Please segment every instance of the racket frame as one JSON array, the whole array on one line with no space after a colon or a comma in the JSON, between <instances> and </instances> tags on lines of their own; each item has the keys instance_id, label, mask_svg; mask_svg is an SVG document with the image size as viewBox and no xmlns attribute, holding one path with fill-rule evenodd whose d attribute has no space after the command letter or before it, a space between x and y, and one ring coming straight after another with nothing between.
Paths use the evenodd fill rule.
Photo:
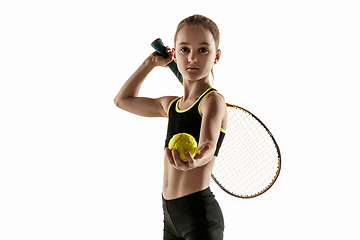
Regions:
<instances>
[{"instance_id":1,"label":"racket frame","mask_svg":"<svg viewBox=\"0 0 360 240\"><path fill-rule=\"evenodd\" d=\"M226 103L227 107L230 108L237 108L249 114L261 124L267 132L275 145L278 156L278 160L277 169L276 173L273 179L268 186L261 191L255 194L249 195L239 195L232 192L225 188L216 178L212 173L211 176L214 181L222 190L231 195L235 197L242 198L246 199L253 198L262 194L269 190L273 185L277 179L280 173L281 167L281 156L280 149L273 135L263 122L257 117L249 111L241 107L232 104Z\"/></svg>"}]
</instances>

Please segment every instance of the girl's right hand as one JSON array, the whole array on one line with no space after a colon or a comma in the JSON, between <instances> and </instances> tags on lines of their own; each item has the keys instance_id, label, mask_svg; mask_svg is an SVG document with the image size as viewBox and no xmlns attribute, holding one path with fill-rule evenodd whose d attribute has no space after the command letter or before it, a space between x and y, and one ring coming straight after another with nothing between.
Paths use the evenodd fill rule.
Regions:
<instances>
[{"instance_id":1,"label":"girl's right hand","mask_svg":"<svg viewBox=\"0 0 360 240\"><path fill-rule=\"evenodd\" d=\"M169 56L168 58L165 58L159 55L156 51L151 54L148 58L147 61L151 64L155 66L160 66L165 67L173 60L173 56L172 51L169 47L166 47L167 52Z\"/></svg>"}]
</instances>

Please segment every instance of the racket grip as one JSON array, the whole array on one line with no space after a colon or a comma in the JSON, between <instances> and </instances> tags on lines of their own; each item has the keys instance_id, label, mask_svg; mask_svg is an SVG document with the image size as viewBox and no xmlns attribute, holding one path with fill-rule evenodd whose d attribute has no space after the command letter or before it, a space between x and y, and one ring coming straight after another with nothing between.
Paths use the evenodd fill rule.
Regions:
<instances>
[{"instance_id":1,"label":"racket grip","mask_svg":"<svg viewBox=\"0 0 360 240\"><path fill-rule=\"evenodd\" d=\"M151 43L151 46L155 49L157 53L165 58L168 58L169 56L169 55L166 50L166 48L160 38L158 38ZM172 61L166 66L168 66L178 79L182 84L183 80L182 76L177 67L177 64L174 62L176 61Z\"/></svg>"}]
</instances>

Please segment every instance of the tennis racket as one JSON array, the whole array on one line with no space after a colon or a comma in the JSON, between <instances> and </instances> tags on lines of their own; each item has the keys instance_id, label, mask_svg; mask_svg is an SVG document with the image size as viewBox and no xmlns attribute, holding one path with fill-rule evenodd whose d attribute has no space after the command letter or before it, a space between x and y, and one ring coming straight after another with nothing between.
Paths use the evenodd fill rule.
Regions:
<instances>
[{"instance_id":1,"label":"tennis racket","mask_svg":"<svg viewBox=\"0 0 360 240\"><path fill-rule=\"evenodd\" d=\"M280 150L273 136L264 123L249 111L243 108L227 103L228 120L227 124L226 135L223 141L222 146L215 163L211 176L218 186L230 195L241 198L250 198L258 196L262 194L272 187L279 175L281 166L281 157ZM166 58L169 56L162 41L158 37L151 45L160 55ZM182 84L182 78L181 74L178 70L176 62L172 61L168 65L178 79Z\"/></svg>"}]
</instances>

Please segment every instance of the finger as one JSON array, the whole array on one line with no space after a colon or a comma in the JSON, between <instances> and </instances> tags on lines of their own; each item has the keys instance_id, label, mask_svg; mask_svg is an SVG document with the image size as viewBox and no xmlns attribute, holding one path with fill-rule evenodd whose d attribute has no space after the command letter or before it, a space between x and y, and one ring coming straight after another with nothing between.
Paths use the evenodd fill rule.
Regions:
<instances>
[{"instance_id":1,"label":"finger","mask_svg":"<svg viewBox=\"0 0 360 240\"><path fill-rule=\"evenodd\" d=\"M166 48L166 52L170 55L171 55L172 57L173 53L172 47L171 49L168 45Z\"/></svg>"},{"instance_id":2,"label":"finger","mask_svg":"<svg viewBox=\"0 0 360 240\"><path fill-rule=\"evenodd\" d=\"M174 154L174 159L176 167L178 170L187 171L189 170L189 167L187 161L186 163L181 160L177 151Z\"/></svg>"},{"instance_id":3,"label":"finger","mask_svg":"<svg viewBox=\"0 0 360 240\"><path fill-rule=\"evenodd\" d=\"M202 154L205 154L210 148L210 146L208 145L206 145L200 150Z\"/></svg>"},{"instance_id":4,"label":"finger","mask_svg":"<svg viewBox=\"0 0 360 240\"><path fill-rule=\"evenodd\" d=\"M193 168L195 167L195 163L194 159L191 154L187 149L185 152L184 150L184 153L188 161L187 160L188 166L189 168Z\"/></svg>"},{"instance_id":5,"label":"finger","mask_svg":"<svg viewBox=\"0 0 360 240\"><path fill-rule=\"evenodd\" d=\"M208 145L206 145L202 147L197 153L195 157L196 159L201 158L205 155L205 154L210 148L210 146Z\"/></svg>"},{"instance_id":6,"label":"finger","mask_svg":"<svg viewBox=\"0 0 360 240\"><path fill-rule=\"evenodd\" d=\"M177 151L175 150L173 150L172 153L173 159L176 166L179 167L182 165L182 162Z\"/></svg>"},{"instance_id":7,"label":"finger","mask_svg":"<svg viewBox=\"0 0 360 240\"><path fill-rule=\"evenodd\" d=\"M170 149L168 148L165 149L165 154L168 160L171 165L175 165L175 162L174 162L172 154Z\"/></svg>"}]
</instances>

